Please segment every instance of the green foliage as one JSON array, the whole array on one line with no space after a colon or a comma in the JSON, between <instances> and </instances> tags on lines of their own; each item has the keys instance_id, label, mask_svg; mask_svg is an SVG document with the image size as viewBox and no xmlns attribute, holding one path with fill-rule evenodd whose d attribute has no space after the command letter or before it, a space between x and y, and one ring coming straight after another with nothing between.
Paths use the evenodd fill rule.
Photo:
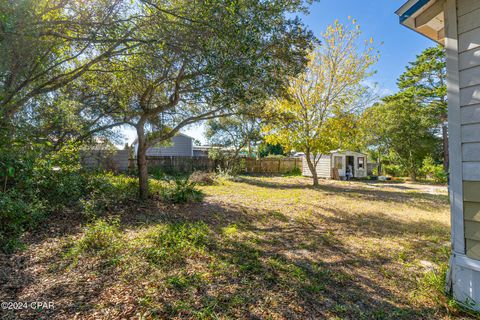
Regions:
<instances>
[{"instance_id":1,"label":"green foliage","mask_svg":"<svg viewBox=\"0 0 480 320\"><path fill-rule=\"evenodd\" d=\"M164 187L160 191L160 196L163 201L175 203L200 202L203 198L203 193L196 188L196 183L187 179L182 178L178 178L171 182L170 182Z\"/></svg>"},{"instance_id":2,"label":"green foliage","mask_svg":"<svg viewBox=\"0 0 480 320\"><path fill-rule=\"evenodd\" d=\"M234 176L240 173L245 171L245 160L237 157L239 156L230 150L227 150L219 148L214 148L210 150L208 155L210 159L214 160L216 167L217 173L225 174L230 176Z\"/></svg>"},{"instance_id":3,"label":"green foliage","mask_svg":"<svg viewBox=\"0 0 480 320\"><path fill-rule=\"evenodd\" d=\"M382 102L368 109L362 116L360 133L364 136L361 140L365 142L365 147L375 154L378 160L388 165L383 167L400 175L409 174L412 179L416 179L417 175L424 175L422 164L427 156L432 155L435 161L442 158L442 141L439 137L446 132L441 128L447 124L446 74L444 49L439 46L426 49L408 66L397 82L400 92L394 95L384 98ZM430 174L440 181L445 178L437 168L435 173L430 169Z\"/></svg>"},{"instance_id":4,"label":"green foliage","mask_svg":"<svg viewBox=\"0 0 480 320\"><path fill-rule=\"evenodd\" d=\"M211 232L208 226L203 222L197 222L195 223L184 223L164 225L159 225L148 232L145 243L143 243L141 250L142 255L151 263L159 265L169 266L174 263L180 263L188 257L204 251L205 248L212 243Z\"/></svg>"},{"instance_id":5,"label":"green foliage","mask_svg":"<svg viewBox=\"0 0 480 320\"><path fill-rule=\"evenodd\" d=\"M439 183L446 183L448 179L448 175L445 172L442 164L435 163L435 162L431 156L427 156L423 161L423 164L421 169L420 172L422 176L432 179L436 182Z\"/></svg>"},{"instance_id":6,"label":"green foliage","mask_svg":"<svg viewBox=\"0 0 480 320\"><path fill-rule=\"evenodd\" d=\"M336 21L321 35L322 45L318 45L310 53L306 72L296 77L290 77L286 98L274 99L267 105L266 116L267 120L263 128L266 142L272 144L281 144L285 150L294 150L305 153L309 169L312 173L314 185L318 185L318 178L316 168L321 155L327 154L331 151L337 149L347 149L355 143L357 114L363 106L362 99L366 91L362 82L371 75L370 67L378 60L378 54L374 52L373 41L361 43L360 39L361 31L355 21L348 25L343 25Z\"/></svg>"},{"instance_id":7,"label":"green foliage","mask_svg":"<svg viewBox=\"0 0 480 320\"><path fill-rule=\"evenodd\" d=\"M285 156L286 154L281 144L280 144L261 143L258 149L259 156L262 158L267 157L273 156L271 155Z\"/></svg>"},{"instance_id":8,"label":"green foliage","mask_svg":"<svg viewBox=\"0 0 480 320\"><path fill-rule=\"evenodd\" d=\"M397 165L401 166L400 170L406 172L414 181L419 174L423 159L427 156L434 153L441 141L432 129L432 120L428 111L415 102L412 96L405 94L397 94L397 95L386 98L384 102L376 104L368 109L362 116L362 123L364 134L364 138L369 147L378 150L382 150L391 165Z\"/></svg>"},{"instance_id":9,"label":"green foliage","mask_svg":"<svg viewBox=\"0 0 480 320\"><path fill-rule=\"evenodd\" d=\"M69 147L64 147L59 152L49 153L43 157L39 157L35 161L32 172L26 175L25 179L31 178L32 188L37 189L42 198L46 199L49 207L53 210L62 208L66 206L71 206L76 204L86 192L85 188L87 181L87 177L81 173L81 169L78 157L79 152L77 148Z\"/></svg>"},{"instance_id":10,"label":"green foliage","mask_svg":"<svg viewBox=\"0 0 480 320\"><path fill-rule=\"evenodd\" d=\"M16 190L10 190L6 192L0 192L0 251L8 253L13 252L14 250L22 245L20 238L24 231L31 229L40 221L44 218L47 213L45 202L42 202L39 198L23 194Z\"/></svg>"},{"instance_id":11,"label":"green foliage","mask_svg":"<svg viewBox=\"0 0 480 320\"><path fill-rule=\"evenodd\" d=\"M82 238L73 242L71 247L66 254L65 258L73 260L73 264L77 264L80 257L85 254L91 254L98 255L105 258L110 258L117 259L122 245L122 238L119 226L119 220L112 220L98 219L88 224L84 228Z\"/></svg>"},{"instance_id":12,"label":"green foliage","mask_svg":"<svg viewBox=\"0 0 480 320\"><path fill-rule=\"evenodd\" d=\"M0 162L4 171L3 178L2 193L0 193L0 214L2 222L1 226L0 245L2 251L11 252L21 244L20 237L25 230L31 229L50 213L68 206L73 206L77 204L85 192L86 178L81 172L74 148L64 148L54 154L52 153L42 154L40 149L23 149L15 147L0 153Z\"/></svg>"},{"instance_id":13,"label":"green foliage","mask_svg":"<svg viewBox=\"0 0 480 320\"><path fill-rule=\"evenodd\" d=\"M291 170L284 175L288 176L302 176L302 169L299 167L295 167L295 168Z\"/></svg>"},{"instance_id":14,"label":"green foliage","mask_svg":"<svg viewBox=\"0 0 480 320\"><path fill-rule=\"evenodd\" d=\"M398 164L390 163L389 164L385 163L382 168L383 168L383 173L394 177L403 177L408 175L408 173L406 172L404 167Z\"/></svg>"},{"instance_id":15,"label":"green foliage","mask_svg":"<svg viewBox=\"0 0 480 320\"><path fill-rule=\"evenodd\" d=\"M250 114L243 113L238 115L217 119L212 119L207 122L206 136L210 143L210 144L232 149L232 157L237 158L244 148L248 156L252 156L252 145L261 140L260 131L260 122L258 118Z\"/></svg>"},{"instance_id":16,"label":"green foliage","mask_svg":"<svg viewBox=\"0 0 480 320\"><path fill-rule=\"evenodd\" d=\"M427 109L433 119L434 118L437 125L441 126L447 117L447 107L446 68L446 57L444 48L440 46L427 48L417 57L415 61L410 63L406 70L399 78L397 82L399 89L403 92L414 95L416 99L423 107Z\"/></svg>"},{"instance_id":17,"label":"green foliage","mask_svg":"<svg viewBox=\"0 0 480 320\"><path fill-rule=\"evenodd\" d=\"M102 214L107 211L112 210L124 204L129 201L135 201L138 193L138 180L133 177L122 175L115 175L111 173L102 173L90 177L87 187L87 192L85 196L81 201L83 206L83 210L86 215L90 217L94 217Z\"/></svg>"}]
</instances>

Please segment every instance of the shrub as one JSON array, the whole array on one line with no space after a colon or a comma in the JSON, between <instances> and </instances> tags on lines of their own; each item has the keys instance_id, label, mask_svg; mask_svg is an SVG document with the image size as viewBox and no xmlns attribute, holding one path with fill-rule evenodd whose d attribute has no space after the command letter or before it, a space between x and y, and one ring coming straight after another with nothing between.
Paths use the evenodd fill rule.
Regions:
<instances>
[{"instance_id":1,"label":"shrub","mask_svg":"<svg viewBox=\"0 0 480 320\"><path fill-rule=\"evenodd\" d=\"M138 181L136 178L123 175L115 175L112 173L103 173L90 177L88 184L86 188L87 194L82 201L84 212L88 216L95 216L109 210L111 210L130 201L134 201L137 199L138 187Z\"/></svg>"},{"instance_id":2,"label":"shrub","mask_svg":"<svg viewBox=\"0 0 480 320\"><path fill-rule=\"evenodd\" d=\"M26 173L30 179L30 188L35 189L41 194L42 198L48 202L48 206L52 211L63 207L75 205L84 195L86 191L85 187L87 184L87 176L81 173L81 168L79 160L79 153L77 149L68 146L55 153L50 153L42 157L36 157L33 166L31 173Z\"/></svg>"},{"instance_id":3,"label":"shrub","mask_svg":"<svg viewBox=\"0 0 480 320\"><path fill-rule=\"evenodd\" d=\"M80 166L74 148L67 147L55 153L47 153L43 150L3 150L0 154L0 176L4 177L0 197L0 215L1 223L0 246L2 251L11 252L21 245L20 237L25 230L33 228L40 221L50 213L66 206L77 204L85 192L86 178L80 171Z\"/></svg>"},{"instance_id":4,"label":"shrub","mask_svg":"<svg viewBox=\"0 0 480 320\"><path fill-rule=\"evenodd\" d=\"M15 190L11 190L4 193L0 193L0 251L7 253L11 253L22 244L20 239L25 230L33 228L47 213L45 205L43 202L32 196L19 194L19 192Z\"/></svg>"},{"instance_id":5,"label":"shrub","mask_svg":"<svg viewBox=\"0 0 480 320\"><path fill-rule=\"evenodd\" d=\"M97 219L84 227L84 236L73 244L65 256L67 258L73 259L74 264L78 263L78 258L84 254L92 254L104 257L117 258L119 252L121 248L121 234L118 220L113 220Z\"/></svg>"},{"instance_id":6,"label":"shrub","mask_svg":"<svg viewBox=\"0 0 480 320\"><path fill-rule=\"evenodd\" d=\"M203 193L196 188L196 183L185 179L178 178L172 182L170 182L160 191L160 195L163 200L167 202L177 203L198 202L203 199Z\"/></svg>"},{"instance_id":7,"label":"shrub","mask_svg":"<svg viewBox=\"0 0 480 320\"><path fill-rule=\"evenodd\" d=\"M62 171L61 168L54 170L50 168L40 168L42 169L35 170L33 178L40 194L48 203L49 208L52 210L56 210L77 204L86 192L85 187L87 183L87 178L79 172L71 171L72 172Z\"/></svg>"},{"instance_id":8,"label":"shrub","mask_svg":"<svg viewBox=\"0 0 480 320\"><path fill-rule=\"evenodd\" d=\"M209 152L208 157L214 161L218 171L227 171L233 175L237 175L242 172L245 172L246 164L245 160L240 158L231 151L227 150L215 149L211 149Z\"/></svg>"},{"instance_id":9,"label":"shrub","mask_svg":"<svg viewBox=\"0 0 480 320\"><path fill-rule=\"evenodd\" d=\"M288 176L300 176L302 175L302 171L301 168L297 167L296 167L285 174Z\"/></svg>"},{"instance_id":10,"label":"shrub","mask_svg":"<svg viewBox=\"0 0 480 320\"><path fill-rule=\"evenodd\" d=\"M270 159L285 159L286 157L285 155L277 154L270 154L266 156L263 158Z\"/></svg>"},{"instance_id":11,"label":"shrub","mask_svg":"<svg viewBox=\"0 0 480 320\"><path fill-rule=\"evenodd\" d=\"M383 170L385 175L389 175L397 177L402 177L407 175L406 171L405 170L402 166L395 164L383 164Z\"/></svg>"},{"instance_id":12,"label":"shrub","mask_svg":"<svg viewBox=\"0 0 480 320\"><path fill-rule=\"evenodd\" d=\"M215 181L220 184L221 184L226 181L230 181L239 182L243 180L236 174L231 170L226 170L228 169L222 170L219 166L215 175Z\"/></svg>"},{"instance_id":13,"label":"shrub","mask_svg":"<svg viewBox=\"0 0 480 320\"><path fill-rule=\"evenodd\" d=\"M435 182L440 183L446 183L448 179L448 175L447 174L444 170L442 164L436 164L433 159L432 157L427 157L423 160L423 164L420 173L423 176L434 180Z\"/></svg>"}]
</instances>

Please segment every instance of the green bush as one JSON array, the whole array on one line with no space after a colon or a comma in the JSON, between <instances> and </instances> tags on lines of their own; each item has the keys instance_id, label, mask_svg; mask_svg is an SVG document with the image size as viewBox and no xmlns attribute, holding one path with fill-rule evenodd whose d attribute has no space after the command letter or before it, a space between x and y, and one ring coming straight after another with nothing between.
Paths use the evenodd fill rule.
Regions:
<instances>
[{"instance_id":1,"label":"green bush","mask_svg":"<svg viewBox=\"0 0 480 320\"><path fill-rule=\"evenodd\" d=\"M301 168L297 167L296 167L285 174L288 176L300 176L302 175L302 171Z\"/></svg>"},{"instance_id":2,"label":"green bush","mask_svg":"<svg viewBox=\"0 0 480 320\"><path fill-rule=\"evenodd\" d=\"M16 150L13 146L12 149L0 151L0 175L2 182L2 192L0 196L0 216L1 222L0 247L3 252L11 252L21 245L20 237L25 230L32 229L35 225L49 214L66 206L71 206L77 204L85 193L86 177L81 173L76 150L68 147L54 153L45 152L41 149Z\"/></svg>"},{"instance_id":3,"label":"green bush","mask_svg":"<svg viewBox=\"0 0 480 320\"><path fill-rule=\"evenodd\" d=\"M115 175L112 173L102 173L90 177L86 190L86 195L82 202L84 209L84 213L88 216L95 216L109 210L114 209L118 206L124 204L129 201L133 201L137 199L138 189L138 179L136 178L123 175Z\"/></svg>"},{"instance_id":4,"label":"green bush","mask_svg":"<svg viewBox=\"0 0 480 320\"><path fill-rule=\"evenodd\" d=\"M78 149L66 147L58 152L48 154L42 157L37 157L33 165L32 171L29 176L31 184L30 187L36 189L48 203L48 207L52 210L59 209L66 206L76 205L86 192L87 176L81 173L81 167L79 162Z\"/></svg>"},{"instance_id":5,"label":"green bush","mask_svg":"<svg viewBox=\"0 0 480 320\"><path fill-rule=\"evenodd\" d=\"M401 165L393 164L383 164L383 170L384 174L396 177L402 177L407 175L406 171L405 170Z\"/></svg>"},{"instance_id":6,"label":"green bush","mask_svg":"<svg viewBox=\"0 0 480 320\"><path fill-rule=\"evenodd\" d=\"M65 258L74 260L73 261L75 265L78 261L79 257L85 254L92 254L110 258L117 258L122 244L121 233L118 220L112 220L98 219L84 227L84 234L82 238L74 242L65 256Z\"/></svg>"},{"instance_id":7,"label":"green bush","mask_svg":"<svg viewBox=\"0 0 480 320\"><path fill-rule=\"evenodd\" d=\"M211 149L209 152L208 157L214 161L218 172L227 172L231 175L237 175L245 171L246 163L245 159L240 158L232 152L227 150L215 149Z\"/></svg>"},{"instance_id":8,"label":"green bush","mask_svg":"<svg viewBox=\"0 0 480 320\"><path fill-rule=\"evenodd\" d=\"M11 190L0 194L0 250L6 253L10 253L22 245L20 238L25 231L32 228L40 221L44 218L47 212L44 202L34 197L20 194L17 190Z\"/></svg>"},{"instance_id":9,"label":"green bush","mask_svg":"<svg viewBox=\"0 0 480 320\"><path fill-rule=\"evenodd\" d=\"M448 176L446 172L445 172L442 164L436 164L432 157L428 157L423 160L423 162L422 167L420 171L420 175L427 178L433 179L435 182L440 183L446 183L448 179Z\"/></svg>"},{"instance_id":10,"label":"green bush","mask_svg":"<svg viewBox=\"0 0 480 320\"><path fill-rule=\"evenodd\" d=\"M203 193L196 188L196 183L191 181L188 179L183 179L179 178L171 182L170 182L160 190L160 196L163 201L175 203L200 202L203 198Z\"/></svg>"}]
</instances>

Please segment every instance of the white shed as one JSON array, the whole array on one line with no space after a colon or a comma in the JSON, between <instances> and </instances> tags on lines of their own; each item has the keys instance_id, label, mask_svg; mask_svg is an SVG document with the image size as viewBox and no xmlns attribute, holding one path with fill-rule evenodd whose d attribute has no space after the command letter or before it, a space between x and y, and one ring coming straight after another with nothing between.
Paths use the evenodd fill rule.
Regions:
<instances>
[{"instance_id":1,"label":"white shed","mask_svg":"<svg viewBox=\"0 0 480 320\"><path fill-rule=\"evenodd\" d=\"M480 0L409 0L397 12L402 24L420 33L445 46L447 55L448 124L449 141L450 183L449 185L451 210L451 231L452 253L448 275L450 288L458 301L473 309L480 310Z\"/></svg>"},{"instance_id":2,"label":"white shed","mask_svg":"<svg viewBox=\"0 0 480 320\"><path fill-rule=\"evenodd\" d=\"M352 169L354 178L367 178L367 155L363 153L350 151L333 151L327 155L322 155L318 162L316 170L319 178L332 179L332 169L337 168L340 177L346 177L347 168L351 167ZM312 175L310 171L305 157L302 158L302 174L305 176L311 177Z\"/></svg>"}]
</instances>

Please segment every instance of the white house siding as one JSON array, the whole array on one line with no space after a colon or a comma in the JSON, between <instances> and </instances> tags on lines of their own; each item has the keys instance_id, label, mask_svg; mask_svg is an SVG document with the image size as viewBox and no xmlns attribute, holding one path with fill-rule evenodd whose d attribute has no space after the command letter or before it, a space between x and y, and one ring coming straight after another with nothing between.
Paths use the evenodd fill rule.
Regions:
<instances>
[{"instance_id":1,"label":"white house siding","mask_svg":"<svg viewBox=\"0 0 480 320\"><path fill-rule=\"evenodd\" d=\"M183 135L177 135L171 139L171 146L165 147L152 147L147 150L147 156L193 156L193 138Z\"/></svg>"},{"instance_id":2,"label":"white house siding","mask_svg":"<svg viewBox=\"0 0 480 320\"><path fill-rule=\"evenodd\" d=\"M323 155L318 162L316 170L319 178L327 178L327 179L331 178L331 155ZM312 177L312 175L308 166L308 164L306 160L306 157L302 157L302 172L303 176Z\"/></svg>"},{"instance_id":3,"label":"white house siding","mask_svg":"<svg viewBox=\"0 0 480 320\"><path fill-rule=\"evenodd\" d=\"M480 1L458 0L457 4L458 42L459 52L458 67L460 95L461 147L463 186L463 200L465 243L467 257L480 260Z\"/></svg>"}]
</instances>

